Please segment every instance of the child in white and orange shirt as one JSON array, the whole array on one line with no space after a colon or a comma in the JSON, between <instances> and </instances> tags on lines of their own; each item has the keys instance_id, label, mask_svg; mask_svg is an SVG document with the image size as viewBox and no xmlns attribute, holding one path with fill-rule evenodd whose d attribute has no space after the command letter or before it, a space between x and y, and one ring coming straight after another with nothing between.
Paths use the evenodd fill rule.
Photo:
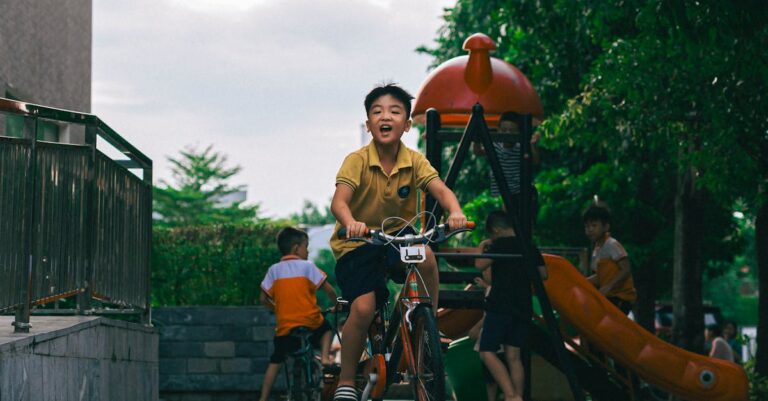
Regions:
<instances>
[{"instance_id":1,"label":"child in white and orange shirt","mask_svg":"<svg viewBox=\"0 0 768 401\"><path fill-rule=\"evenodd\" d=\"M261 393L260 401L266 401L279 370L288 355L300 347L300 340L290 335L291 330L300 327L307 327L313 331L310 340L315 347L321 348L321 360L324 365L330 365L334 362L328 357L331 341L331 328L324 318L317 303L316 290L322 288L331 300L336 300L335 289L326 281L327 275L308 259L308 235L303 231L288 226L279 232L277 238L278 247L283 255L281 261L271 266L261 284L260 302L275 312L277 324L274 340L274 351L270 358L270 362L265 373Z\"/></svg>"}]
</instances>

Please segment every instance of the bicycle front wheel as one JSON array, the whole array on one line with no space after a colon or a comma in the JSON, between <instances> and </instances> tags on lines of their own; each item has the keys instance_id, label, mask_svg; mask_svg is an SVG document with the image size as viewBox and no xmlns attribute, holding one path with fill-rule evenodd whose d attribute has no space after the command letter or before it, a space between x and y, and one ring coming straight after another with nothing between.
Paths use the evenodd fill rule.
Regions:
<instances>
[{"instance_id":1,"label":"bicycle front wheel","mask_svg":"<svg viewBox=\"0 0 768 401\"><path fill-rule=\"evenodd\" d=\"M415 400L422 401L445 401L445 379L442 354L439 335L431 307L427 305L418 305L414 311L412 317L411 343L413 348L415 376L411 378L411 383Z\"/></svg>"}]
</instances>

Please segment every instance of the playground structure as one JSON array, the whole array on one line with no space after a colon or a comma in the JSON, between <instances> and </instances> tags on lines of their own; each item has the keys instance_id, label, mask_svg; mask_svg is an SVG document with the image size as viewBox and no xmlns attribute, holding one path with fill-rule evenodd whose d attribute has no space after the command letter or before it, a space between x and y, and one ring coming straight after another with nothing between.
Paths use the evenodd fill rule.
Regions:
<instances>
[{"instance_id":1,"label":"playground structure","mask_svg":"<svg viewBox=\"0 0 768 401\"><path fill-rule=\"evenodd\" d=\"M595 400L638 399L642 396L633 375L658 388L689 400L746 400L748 383L744 370L735 364L698 355L673 346L656 337L629 319L606 299L565 259L550 255L544 255L550 273L547 282L542 282L537 274L529 274L541 310L540 325L533 325L531 348L563 372L575 400L584 400L583 390L587 390ZM427 157L440 173L445 143L460 141L444 180L452 188L472 141L481 140L507 210L513 211L515 229L522 241L531 242L531 219L522 217L531 215L530 188L531 181L530 140L535 120L543 120L543 111L538 96L527 78L515 67L489 55L496 47L491 39L481 34L474 34L464 42L464 48L469 54L445 62L429 75L417 94L414 109L414 121L426 124ZM499 115L506 112L516 113L521 147L520 209L512 208L509 190L491 142L510 141L510 134L491 133L488 124L497 122ZM466 294L462 296L440 296L453 308L439 313L441 331L449 335L459 336L483 315L478 309L482 301L481 296ZM459 257L470 260L479 256L465 249L435 250L436 256L449 259ZM472 273L446 274L441 272L441 282L471 281ZM425 209L441 214L439 205L428 196ZM525 400L531 400L530 378L535 372L526 375ZM533 271L530 254L522 254L522 259L529 272ZM578 332L577 336L564 335L563 329L567 324ZM524 368L530 373L530 355L523 355ZM611 359L596 357L592 347ZM559 312L560 322L555 319L553 308ZM627 378L618 371L628 371Z\"/></svg>"}]
</instances>

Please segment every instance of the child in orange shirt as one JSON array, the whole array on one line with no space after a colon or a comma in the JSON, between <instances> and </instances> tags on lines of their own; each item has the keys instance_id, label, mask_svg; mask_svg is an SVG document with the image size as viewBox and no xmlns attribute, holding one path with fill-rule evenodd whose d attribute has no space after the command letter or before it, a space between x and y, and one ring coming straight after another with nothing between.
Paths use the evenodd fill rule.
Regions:
<instances>
[{"instance_id":1,"label":"child in orange shirt","mask_svg":"<svg viewBox=\"0 0 768 401\"><path fill-rule=\"evenodd\" d=\"M636 298L636 290L634 286L631 270L627 253L622 245L610 235L611 223L611 211L604 202L596 202L588 207L583 214L584 227L586 236L593 242L594 246L592 253L590 266L594 274L588 277L589 281L598 288L600 292L604 295L625 314L629 313Z\"/></svg>"},{"instance_id":2,"label":"child in orange shirt","mask_svg":"<svg viewBox=\"0 0 768 401\"><path fill-rule=\"evenodd\" d=\"M316 290L322 288L331 300L336 300L336 292L326 279L326 274L313 263L308 260L308 237L305 232L291 227L286 227L279 232L277 238L278 247L283 255L281 261L271 266L261 284L262 291L260 295L260 302L275 312L277 322L274 340L274 352L270 358L270 362L265 373L261 393L260 401L266 401L279 370L288 355L300 347L300 340L289 335L292 330L299 327L306 327L313 330L311 341L315 347L321 348L321 360L324 365L330 365L334 362L328 357L331 340L331 328L325 320L317 303Z\"/></svg>"}]
</instances>

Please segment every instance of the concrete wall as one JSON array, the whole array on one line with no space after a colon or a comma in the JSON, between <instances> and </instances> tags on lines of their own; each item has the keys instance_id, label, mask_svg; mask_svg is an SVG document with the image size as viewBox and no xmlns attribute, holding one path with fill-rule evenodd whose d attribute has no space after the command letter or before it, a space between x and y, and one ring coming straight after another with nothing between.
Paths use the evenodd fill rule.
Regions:
<instances>
[{"instance_id":1,"label":"concrete wall","mask_svg":"<svg viewBox=\"0 0 768 401\"><path fill-rule=\"evenodd\" d=\"M59 321L67 318L74 322L66 327L31 335L14 338L15 334L9 334L1 338L0 347L0 400L31 401L61 400L66 401L113 401L158 400L158 362L157 358L158 338L153 329L130 323L103 318L89 317L58 317ZM45 317L32 317L33 331L44 327Z\"/></svg>"},{"instance_id":2,"label":"concrete wall","mask_svg":"<svg viewBox=\"0 0 768 401\"><path fill-rule=\"evenodd\" d=\"M92 0L0 0L0 82L1 96L5 97L7 90L22 101L78 111L91 112L92 16Z\"/></svg>"},{"instance_id":3,"label":"concrete wall","mask_svg":"<svg viewBox=\"0 0 768 401\"><path fill-rule=\"evenodd\" d=\"M159 355L160 359L160 398L165 401L227 401L256 400L273 347L272 341L274 334L274 316L263 307L171 307L153 309L153 322L160 335ZM278 379L272 396L284 389L284 380Z\"/></svg>"}]
</instances>

